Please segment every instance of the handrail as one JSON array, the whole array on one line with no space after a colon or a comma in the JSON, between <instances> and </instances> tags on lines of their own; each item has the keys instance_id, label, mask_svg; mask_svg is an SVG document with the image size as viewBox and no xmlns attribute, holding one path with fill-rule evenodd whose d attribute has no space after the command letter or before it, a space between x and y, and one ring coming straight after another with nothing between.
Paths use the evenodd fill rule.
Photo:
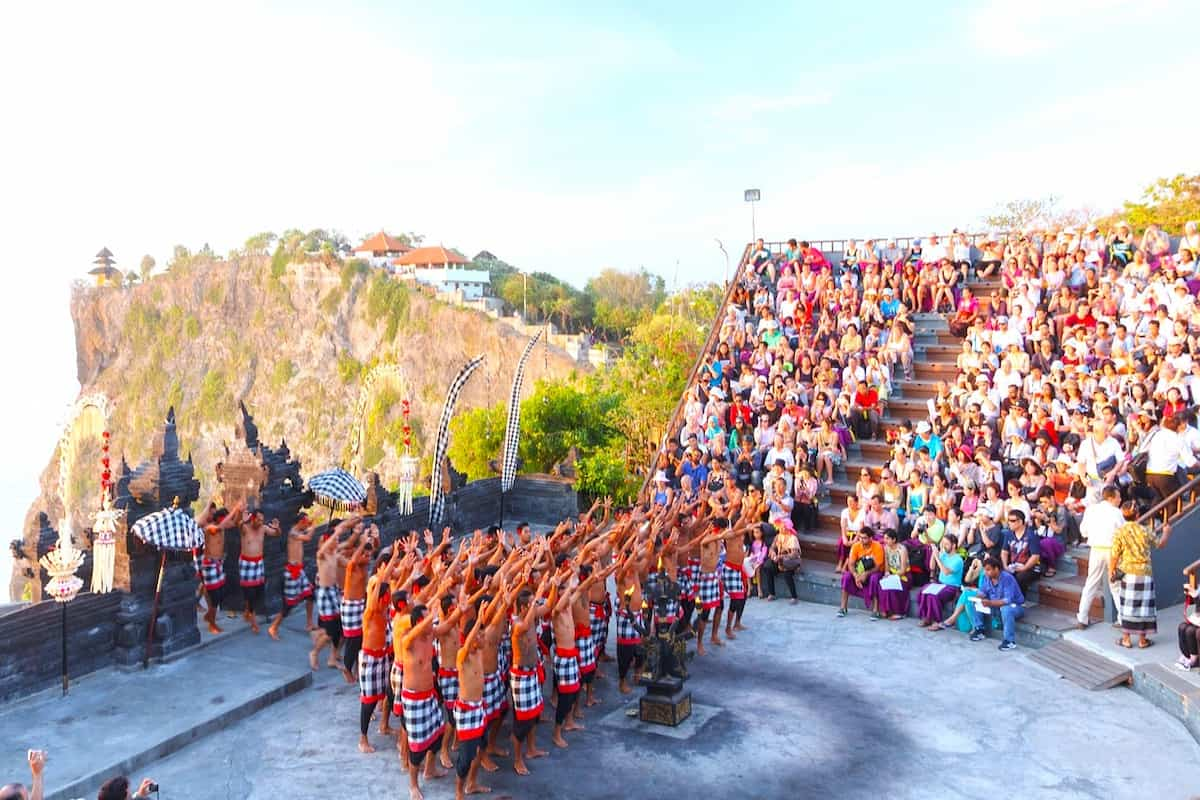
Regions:
<instances>
[{"instance_id":1,"label":"handrail","mask_svg":"<svg viewBox=\"0 0 1200 800\"><path fill-rule=\"evenodd\" d=\"M1200 473L1170 495L1162 500L1141 516L1138 521L1145 526L1152 528L1175 520L1194 505L1200 493ZM1170 511L1173 505L1174 511Z\"/></svg>"},{"instance_id":2,"label":"handrail","mask_svg":"<svg viewBox=\"0 0 1200 800\"><path fill-rule=\"evenodd\" d=\"M717 310L707 338L694 363L681 393L680 398L665 428L659 446L651 456L652 460L638 497L642 503L649 498L649 490L653 480L657 458L669 440L672 433L678 426L685 407L689 389L695 384L696 377L702 367L706 357L715 349L721 322L725 315L726 309L749 261L753 244L746 244L743 255L733 276L726 287L725 295Z\"/></svg>"}]
</instances>

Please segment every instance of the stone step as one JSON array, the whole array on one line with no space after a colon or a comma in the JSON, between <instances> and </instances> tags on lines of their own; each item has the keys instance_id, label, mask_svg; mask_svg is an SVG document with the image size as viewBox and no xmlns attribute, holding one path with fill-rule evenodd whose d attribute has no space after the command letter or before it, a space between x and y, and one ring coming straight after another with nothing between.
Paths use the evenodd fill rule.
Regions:
<instances>
[{"instance_id":1,"label":"stone step","mask_svg":"<svg viewBox=\"0 0 1200 800\"><path fill-rule=\"evenodd\" d=\"M927 398L898 397L889 398L887 405L888 416L900 419L910 419L915 420L928 418Z\"/></svg>"},{"instance_id":2,"label":"stone step","mask_svg":"<svg viewBox=\"0 0 1200 800\"><path fill-rule=\"evenodd\" d=\"M956 380L958 372L956 360L950 361L943 361L918 357L914 359L914 375L917 380L943 380L950 382Z\"/></svg>"},{"instance_id":3,"label":"stone step","mask_svg":"<svg viewBox=\"0 0 1200 800\"><path fill-rule=\"evenodd\" d=\"M915 364L925 360L956 365L958 356L962 348L961 343L943 344L930 344L914 343Z\"/></svg>"},{"instance_id":4,"label":"stone step","mask_svg":"<svg viewBox=\"0 0 1200 800\"><path fill-rule=\"evenodd\" d=\"M903 378L902 373L898 373L893 382L893 398L916 399L928 399L936 396L938 380L931 379L915 378L911 380Z\"/></svg>"}]
</instances>

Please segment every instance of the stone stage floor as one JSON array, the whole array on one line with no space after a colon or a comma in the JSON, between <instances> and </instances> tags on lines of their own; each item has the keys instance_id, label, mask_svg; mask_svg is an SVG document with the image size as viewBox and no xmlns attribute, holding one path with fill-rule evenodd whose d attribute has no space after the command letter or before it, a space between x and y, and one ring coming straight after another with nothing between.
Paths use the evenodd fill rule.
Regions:
<instances>
[{"instance_id":1,"label":"stone stage floor","mask_svg":"<svg viewBox=\"0 0 1200 800\"><path fill-rule=\"evenodd\" d=\"M1028 798L1187 798L1200 793L1200 748L1179 723L1124 687L1099 693L1083 690L1028 661L1027 650L999 653L996 638L974 644L957 631L924 632L913 622L870 621L861 611L839 621L829 606L751 600L745 622L752 628L730 645L694 662L691 688L697 716L684 730L651 730L625 717L623 709L635 700L620 696L611 677L599 683L602 705L587 710L586 731L569 736L570 749L558 752L549 742L549 726L542 724L538 743L553 751L549 758L531 762L532 776L517 778L505 759L500 773L484 777L496 797L537 798L887 798L937 798L1005 796ZM358 705L356 691L330 670L322 670L311 687L137 772L160 782L163 798L391 798L408 796L391 741L371 732L379 752L367 757L356 752ZM303 658L302 616L292 615L282 645ZM429 783L424 796L432 800L454 796L450 777ZM80 746L103 731L80 731Z\"/></svg>"}]
</instances>

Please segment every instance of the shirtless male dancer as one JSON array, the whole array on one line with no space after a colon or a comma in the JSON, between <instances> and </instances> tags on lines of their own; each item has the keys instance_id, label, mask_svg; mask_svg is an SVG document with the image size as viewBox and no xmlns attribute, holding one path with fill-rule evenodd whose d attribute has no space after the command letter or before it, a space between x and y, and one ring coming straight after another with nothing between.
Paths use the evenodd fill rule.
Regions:
<instances>
[{"instance_id":1,"label":"shirtless male dancer","mask_svg":"<svg viewBox=\"0 0 1200 800\"><path fill-rule=\"evenodd\" d=\"M699 538L700 561L696 604L698 608L696 627L698 655L705 655L704 642L704 632L710 617L715 612L712 626L711 643L716 646L723 647L724 643L719 637L720 620L722 603L722 586L717 572L720 544L728 530L728 521L721 518L712 520L710 530Z\"/></svg>"},{"instance_id":2,"label":"shirtless male dancer","mask_svg":"<svg viewBox=\"0 0 1200 800\"><path fill-rule=\"evenodd\" d=\"M443 777L446 773L439 769L435 757L425 761L428 751L438 751L445 727L443 710L436 691L433 667L434 645L433 616L425 605L417 604L410 609L410 628L404 636L403 647L405 660L402 691L403 719L407 734L409 755L408 765L410 800L424 800L419 785L419 776L423 762L426 780Z\"/></svg>"},{"instance_id":3,"label":"shirtless male dancer","mask_svg":"<svg viewBox=\"0 0 1200 800\"><path fill-rule=\"evenodd\" d=\"M481 745L487 725L483 696L484 674L482 655L482 642L485 625L484 621L488 615L490 598L485 595L480 598L475 618L466 622L466 636L456 655L456 663L459 680L459 695L453 710L459 749L455 759L456 781L456 800L464 800L466 794L487 793L492 789L477 782L482 754Z\"/></svg>"},{"instance_id":4,"label":"shirtless male dancer","mask_svg":"<svg viewBox=\"0 0 1200 800\"><path fill-rule=\"evenodd\" d=\"M343 662L347 670L354 672L358 666L358 653L362 646L363 626L363 616L366 605L366 591L367 573L377 542L370 532L362 528L360 523L354 527L359 536L358 545L351 555L343 561L339 558L339 564L345 566L345 573L340 612L343 641Z\"/></svg>"},{"instance_id":5,"label":"shirtless male dancer","mask_svg":"<svg viewBox=\"0 0 1200 800\"><path fill-rule=\"evenodd\" d=\"M218 634L224 632L216 623L216 615L220 606L224 599L226 578L224 566L225 552L225 532L239 524L241 516L241 506L237 505L230 511L216 508L215 503L210 503L197 522L205 532L204 552L200 560L200 576L209 603L204 615L210 634Z\"/></svg>"},{"instance_id":6,"label":"shirtless male dancer","mask_svg":"<svg viewBox=\"0 0 1200 800\"><path fill-rule=\"evenodd\" d=\"M252 511L241 525L241 550L239 558L239 581L245 601L244 617L250 624L252 631L257 634L260 630L257 620L256 609L262 605L265 582L265 570L263 560L264 540L266 536L279 536L282 532L278 518L268 523L264 523L261 511Z\"/></svg>"},{"instance_id":7,"label":"shirtless male dancer","mask_svg":"<svg viewBox=\"0 0 1200 800\"><path fill-rule=\"evenodd\" d=\"M313 538L315 530L306 514L301 512L295 525L289 530L287 538L287 560L283 584L283 606L267 630L273 640L279 640L279 627L294 607L304 600L306 615L306 630L310 632L314 630L312 619L314 602L313 597L313 590L304 569L304 545Z\"/></svg>"},{"instance_id":8,"label":"shirtless male dancer","mask_svg":"<svg viewBox=\"0 0 1200 800\"><path fill-rule=\"evenodd\" d=\"M328 645L331 652L326 666L339 669L347 683L354 683L354 677L342 663L339 649L343 637L340 610L342 582L339 578L339 557L340 537L358 523L358 517L339 523L326 533L318 548L316 556L317 571L316 607L318 618L318 628L311 633L313 645L309 655L310 666L314 671L318 669L318 662L321 650ZM357 535L353 533L346 546L354 547Z\"/></svg>"},{"instance_id":9,"label":"shirtless male dancer","mask_svg":"<svg viewBox=\"0 0 1200 800\"><path fill-rule=\"evenodd\" d=\"M728 614L726 621L725 635L729 639L736 639L735 630L740 631L748 629L741 623L746 603L746 588L747 574L744 566L745 556L745 535L750 526L746 524L730 528L723 538L725 545L726 558L722 567L721 576L724 592L730 599ZM740 501L735 510L740 509ZM718 623L714 621L714 629Z\"/></svg>"},{"instance_id":10,"label":"shirtless male dancer","mask_svg":"<svg viewBox=\"0 0 1200 800\"><path fill-rule=\"evenodd\" d=\"M388 624L388 606L391 600L391 592L387 580L391 566L396 566L392 556L397 550L381 552L374 564L374 572L367 580L365 590L366 598L362 621L361 647L357 655L360 696L360 728L359 751L365 753L375 752L368 739L370 723L377 705L389 695L389 680L393 655L387 646Z\"/></svg>"},{"instance_id":11,"label":"shirtless male dancer","mask_svg":"<svg viewBox=\"0 0 1200 800\"><path fill-rule=\"evenodd\" d=\"M524 758L536 759L547 755L547 751L538 749L536 743L536 729L544 704L539 667L538 637L536 621L547 611L534 600L546 592L553 573L546 572L535 590L521 588L516 599L516 620L513 626L512 637L514 660L511 672L511 683L514 717L512 732L514 752L514 771L521 776L529 774ZM529 577L528 567L520 585L527 586Z\"/></svg>"}]
</instances>

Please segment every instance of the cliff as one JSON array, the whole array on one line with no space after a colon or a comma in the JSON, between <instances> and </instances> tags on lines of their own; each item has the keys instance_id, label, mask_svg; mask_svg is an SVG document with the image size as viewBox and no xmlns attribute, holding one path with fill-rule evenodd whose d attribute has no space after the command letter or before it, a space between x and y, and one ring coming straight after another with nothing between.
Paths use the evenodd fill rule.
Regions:
<instances>
[{"instance_id":1,"label":"cliff","mask_svg":"<svg viewBox=\"0 0 1200 800\"><path fill-rule=\"evenodd\" d=\"M75 287L70 305L76 334L78 376L83 393L103 392L114 403L110 426L114 465L123 456L133 465L149 456L152 436L168 407L175 407L181 448L192 455L204 499L214 490L214 465L225 456L223 442L233 442L240 401L255 415L262 440L275 445L284 439L308 474L339 464L378 471L385 486L395 486L397 454L403 450L400 399L411 400L414 451L424 458L418 486L427 486L433 440L448 384L466 359L483 352L487 359L459 399L460 410L505 399L526 337L483 314L440 303L425 293L357 263L273 263L268 257L192 262L130 289ZM99 486L98 448L81 442L69 484L77 531L87 526ZM526 367L526 381L565 376L579 366L564 350L540 345ZM43 510L56 522L63 513L57 494L58 456L56 449L41 477L41 494L33 503L28 520ZM359 395L373 369L379 377L365 399ZM350 439L360 430L360 457L351 456Z\"/></svg>"}]
</instances>

